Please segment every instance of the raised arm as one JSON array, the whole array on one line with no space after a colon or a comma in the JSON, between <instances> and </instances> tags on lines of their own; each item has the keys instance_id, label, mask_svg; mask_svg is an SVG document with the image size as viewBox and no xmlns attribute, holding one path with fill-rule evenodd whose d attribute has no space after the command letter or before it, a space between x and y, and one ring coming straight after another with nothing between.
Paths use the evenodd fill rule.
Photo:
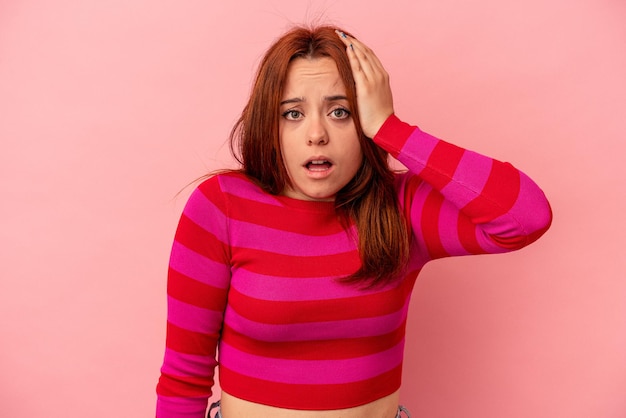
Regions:
<instances>
[{"instance_id":1,"label":"raised arm","mask_svg":"<svg viewBox=\"0 0 626 418\"><path fill-rule=\"evenodd\" d=\"M426 249L431 259L452 255L491 253L515 250L535 241L548 229L552 218L550 207L541 189L527 176L511 165L459 147L437 138L399 120L394 114L393 101L388 74L372 50L356 39L337 32L345 45L355 79L360 122L364 133L406 166L412 175L404 176L400 199L411 222L413 234Z\"/></svg>"},{"instance_id":2,"label":"raised arm","mask_svg":"<svg viewBox=\"0 0 626 418\"><path fill-rule=\"evenodd\" d=\"M437 138L399 120L396 116L391 115L375 136L375 142L404 164L411 171L405 177L401 198L415 234L427 249L431 258L458 255L507 252L521 248L537 240L550 226L552 216L549 204L543 192L533 180L510 164L462 148Z\"/></svg>"}]
</instances>

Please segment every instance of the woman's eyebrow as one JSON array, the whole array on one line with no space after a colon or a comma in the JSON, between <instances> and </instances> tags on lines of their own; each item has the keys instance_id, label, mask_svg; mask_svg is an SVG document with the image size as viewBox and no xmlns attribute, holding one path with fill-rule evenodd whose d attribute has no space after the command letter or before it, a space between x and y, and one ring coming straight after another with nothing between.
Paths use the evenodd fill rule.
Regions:
<instances>
[{"instance_id":1,"label":"woman's eyebrow","mask_svg":"<svg viewBox=\"0 0 626 418\"><path fill-rule=\"evenodd\" d=\"M334 95L330 96L325 96L324 99L326 101L331 101L346 100L347 102L348 98L346 96L342 95Z\"/></svg>"},{"instance_id":2,"label":"woman's eyebrow","mask_svg":"<svg viewBox=\"0 0 626 418\"><path fill-rule=\"evenodd\" d=\"M295 98L286 99L280 102L281 107L282 106L286 104L299 103L304 102L307 100L305 98L301 97L293 97ZM341 95L332 95L330 96L325 96L324 95L323 100L329 102L343 100L348 100L347 96Z\"/></svg>"},{"instance_id":3,"label":"woman's eyebrow","mask_svg":"<svg viewBox=\"0 0 626 418\"><path fill-rule=\"evenodd\" d=\"M294 97L296 98L286 99L280 102L280 104L281 106L287 104L296 103L300 103L305 101L306 100L302 97Z\"/></svg>"}]
</instances>

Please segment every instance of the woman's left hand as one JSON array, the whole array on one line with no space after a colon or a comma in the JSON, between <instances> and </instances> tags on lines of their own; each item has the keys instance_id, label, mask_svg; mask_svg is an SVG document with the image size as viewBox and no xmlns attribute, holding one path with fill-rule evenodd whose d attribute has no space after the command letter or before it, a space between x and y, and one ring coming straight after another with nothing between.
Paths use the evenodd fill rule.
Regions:
<instances>
[{"instance_id":1,"label":"woman's left hand","mask_svg":"<svg viewBox=\"0 0 626 418\"><path fill-rule=\"evenodd\" d=\"M339 36L346 46L347 51L356 85L358 111L362 130L367 137L373 138L388 117L394 113L392 95L388 74L372 50L355 38L346 35L338 31Z\"/></svg>"}]
</instances>

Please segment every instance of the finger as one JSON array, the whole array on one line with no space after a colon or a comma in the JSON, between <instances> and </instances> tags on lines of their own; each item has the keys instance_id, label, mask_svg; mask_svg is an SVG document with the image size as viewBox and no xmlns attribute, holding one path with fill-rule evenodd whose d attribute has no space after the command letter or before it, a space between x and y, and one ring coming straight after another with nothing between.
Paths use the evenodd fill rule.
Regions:
<instances>
[{"instance_id":1,"label":"finger","mask_svg":"<svg viewBox=\"0 0 626 418\"><path fill-rule=\"evenodd\" d=\"M355 51L359 60L366 64L368 69L369 69L368 74L385 74L386 72L381 62L373 51L373 50L368 47L357 39L347 37L352 42Z\"/></svg>"},{"instance_id":2,"label":"finger","mask_svg":"<svg viewBox=\"0 0 626 418\"><path fill-rule=\"evenodd\" d=\"M360 70L362 71L366 79L370 80L374 80L378 78L377 76L384 75L385 71L380 61L371 49L355 38L349 36L341 32L337 31L340 38L346 46L347 53L350 57L354 56L358 62Z\"/></svg>"},{"instance_id":3,"label":"finger","mask_svg":"<svg viewBox=\"0 0 626 418\"><path fill-rule=\"evenodd\" d=\"M350 47L351 53L355 56L359 63L362 71L366 79L372 80L376 70L372 65L372 63L367 53L363 50L361 46L353 42Z\"/></svg>"},{"instance_id":4,"label":"finger","mask_svg":"<svg viewBox=\"0 0 626 418\"><path fill-rule=\"evenodd\" d=\"M368 82L368 78L362 62L359 58L352 44L350 44L346 50L351 67L353 75L358 87L360 85L364 85Z\"/></svg>"},{"instance_id":5,"label":"finger","mask_svg":"<svg viewBox=\"0 0 626 418\"><path fill-rule=\"evenodd\" d=\"M346 34L342 32L337 30L336 32L346 47L346 50L349 56L354 59L359 63L358 69L363 71L362 64L366 65L366 60L367 58L363 52L365 46L356 40L356 38L351 37Z\"/></svg>"},{"instance_id":6,"label":"finger","mask_svg":"<svg viewBox=\"0 0 626 418\"><path fill-rule=\"evenodd\" d=\"M345 33L336 30L336 32L346 47L346 52L348 56L352 71L356 81L363 81L366 77L363 70L360 60L355 51L354 46L352 42L353 38L349 38Z\"/></svg>"}]
</instances>

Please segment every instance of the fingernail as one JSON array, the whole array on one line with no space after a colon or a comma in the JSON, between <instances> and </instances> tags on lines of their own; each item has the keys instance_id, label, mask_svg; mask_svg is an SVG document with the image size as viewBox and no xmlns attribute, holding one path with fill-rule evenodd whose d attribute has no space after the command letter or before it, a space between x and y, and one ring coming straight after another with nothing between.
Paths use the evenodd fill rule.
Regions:
<instances>
[{"instance_id":1,"label":"fingernail","mask_svg":"<svg viewBox=\"0 0 626 418\"><path fill-rule=\"evenodd\" d=\"M352 50L354 50L353 44L350 44L351 51Z\"/></svg>"}]
</instances>

